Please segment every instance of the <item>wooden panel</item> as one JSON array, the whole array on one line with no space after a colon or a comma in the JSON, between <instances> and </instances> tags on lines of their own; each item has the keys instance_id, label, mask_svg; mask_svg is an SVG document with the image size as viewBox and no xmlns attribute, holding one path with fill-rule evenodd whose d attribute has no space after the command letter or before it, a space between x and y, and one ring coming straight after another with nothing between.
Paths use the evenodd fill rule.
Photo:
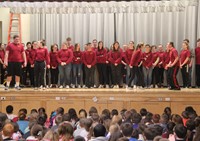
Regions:
<instances>
[{"instance_id":1,"label":"wooden panel","mask_svg":"<svg viewBox=\"0 0 200 141\"><path fill-rule=\"evenodd\" d=\"M107 108L111 111L113 109L117 109L119 111L123 109L124 108L128 108L124 106L124 102L122 101L116 101L112 100L114 101L109 100L107 103Z\"/></svg>"},{"instance_id":2,"label":"wooden panel","mask_svg":"<svg viewBox=\"0 0 200 141\"><path fill-rule=\"evenodd\" d=\"M108 108L107 105L107 101L99 101L95 102L92 100L85 100L85 110L88 111L89 111L89 109L93 106L97 108L99 114L100 113L101 113L103 109Z\"/></svg>"},{"instance_id":3,"label":"wooden panel","mask_svg":"<svg viewBox=\"0 0 200 141\"><path fill-rule=\"evenodd\" d=\"M170 102L144 102L140 101L142 102L131 102L131 108L133 108L137 110L139 112L141 108L145 108L149 111L153 113L162 114L163 112L165 107L170 106Z\"/></svg>"},{"instance_id":4,"label":"wooden panel","mask_svg":"<svg viewBox=\"0 0 200 141\"><path fill-rule=\"evenodd\" d=\"M48 106L47 110L47 114L50 115L51 112L55 110L59 107L63 107L65 109L65 113L69 112L68 111L68 109L72 108L76 109L78 115L78 111L83 108L84 108L84 101L82 100L57 100L55 101L47 101L46 104L47 108Z\"/></svg>"},{"instance_id":5,"label":"wooden panel","mask_svg":"<svg viewBox=\"0 0 200 141\"><path fill-rule=\"evenodd\" d=\"M14 108L13 114L14 112L16 115L21 108L26 108L28 112L29 115L30 112L32 108L37 109L41 107L41 102L39 101L31 101L33 102L27 101L2 101L2 112L6 112L6 108L8 105L12 105Z\"/></svg>"},{"instance_id":6,"label":"wooden panel","mask_svg":"<svg viewBox=\"0 0 200 141\"><path fill-rule=\"evenodd\" d=\"M196 111L199 116L200 112L200 102L186 102L182 101L184 102L171 102L172 113L176 113L181 115L182 111L186 110L185 109L185 107L190 106L192 106Z\"/></svg>"}]
</instances>

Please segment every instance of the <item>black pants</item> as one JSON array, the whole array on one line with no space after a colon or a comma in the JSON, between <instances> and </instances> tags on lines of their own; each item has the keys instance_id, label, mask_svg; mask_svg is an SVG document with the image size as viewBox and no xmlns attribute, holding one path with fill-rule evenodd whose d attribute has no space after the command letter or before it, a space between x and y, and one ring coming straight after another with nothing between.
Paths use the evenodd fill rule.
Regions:
<instances>
[{"instance_id":1,"label":"black pants","mask_svg":"<svg viewBox=\"0 0 200 141\"><path fill-rule=\"evenodd\" d=\"M121 77L122 79L121 68L121 64L120 64L116 66L113 64L111 64L111 68L113 81L114 85L120 85Z\"/></svg>"},{"instance_id":2,"label":"black pants","mask_svg":"<svg viewBox=\"0 0 200 141\"><path fill-rule=\"evenodd\" d=\"M184 65L181 70L183 83L183 87L189 87L189 66L188 65Z\"/></svg>"},{"instance_id":3,"label":"black pants","mask_svg":"<svg viewBox=\"0 0 200 141\"><path fill-rule=\"evenodd\" d=\"M159 67L155 67L153 68L152 77L152 83L154 87L156 87L154 86L159 84L159 74L158 76L159 71Z\"/></svg>"},{"instance_id":4,"label":"black pants","mask_svg":"<svg viewBox=\"0 0 200 141\"><path fill-rule=\"evenodd\" d=\"M160 67L162 68L158 68L158 74L156 74L158 78L158 85L161 86L163 84L164 80L164 68Z\"/></svg>"},{"instance_id":5,"label":"black pants","mask_svg":"<svg viewBox=\"0 0 200 141\"><path fill-rule=\"evenodd\" d=\"M23 69L22 83L23 85L27 85L27 77L28 75L30 80L30 76L31 72L30 73L31 69L31 65L30 64L26 64L28 65L24 68Z\"/></svg>"},{"instance_id":6,"label":"black pants","mask_svg":"<svg viewBox=\"0 0 200 141\"><path fill-rule=\"evenodd\" d=\"M90 68L89 69L86 65L85 67L85 83L86 87L88 87L89 88L94 86L94 75L95 67L93 66Z\"/></svg>"},{"instance_id":7,"label":"black pants","mask_svg":"<svg viewBox=\"0 0 200 141\"><path fill-rule=\"evenodd\" d=\"M106 85L107 79L107 73L106 75L107 71L107 64L103 63L98 63L97 66L98 71L99 75L99 84L102 85Z\"/></svg>"},{"instance_id":8,"label":"black pants","mask_svg":"<svg viewBox=\"0 0 200 141\"><path fill-rule=\"evenodd\" d=\"M57 84L58 82L58 75L59 73L58 68L52 69L51 67L50 71L51 75L51 84Z\"/></svg>"},{"instance_id":9,"label":"black pants","mask_svg":"<svg viewBox=\"0 0 200 141\"><path fill-rule=\"evenodd\" d=\"M200 65L197 65L196 63L196 83L197 87L200 87Z\"/></svg>"},{"instance_id":10,"label":"black pants","mask_svg":"<svg viewBox=\"0 0 200 141\"><path fill-rule=\"evenodd\" d=\"M169 84L172 89L176 88L180 88L180 86L179 85L176 77L178 72L179 68L178 66L174 66L170 68L169 67L168 74Z\"/></svg>"},{"instance_id":11,"label":"black pants","mask_svg":"<svg viewBox=\"0 0 200 141\"><path fill-rule=\"evenodd\" d=\"M31 86L35 86L34 83L35 85L34 76L34 67L32 68L31 66L30 70L30 74L29 74Z\"/></svg>"},{"instance_id":12,"label":"black pants","mask_svg":"<svg viewBox=\"0 0 200 141\"><path fill-rule=\"evenodd\" d=\"M0 72L1 70L0 74L1 78L0 80L1 80L0 84L3 84L4 83L5 75L5 67L4 69L3 64L0 64Z\"/></svg>"},{"instance_id":13,"label":"black pants","mask_svg":"<svg viewBox=\"0 0 200 141\"><path fill-rule=\"evenodd\" d=\"M45 81L44 76L45 78L45 66L46 68L45 64L46 65L44 61L42 62L35 61L34 65L34 69L35 81L35 87L38 87L42 85L43 86L45 86L45 82L43 81Z\"/></svg>"},{"instance_id":14,"label":"black pants","mask_svg":"<svg viewBox=\"0 0 200 141\"><path fill-rule=\"evenodd\" d=\"M130 77L128 81L128 87L131 87L132 82L137 74L136 74L138 71L138 67L137 66L133 66L130 70L131 72L130 73Z\"/></svg>"}]
</instances>

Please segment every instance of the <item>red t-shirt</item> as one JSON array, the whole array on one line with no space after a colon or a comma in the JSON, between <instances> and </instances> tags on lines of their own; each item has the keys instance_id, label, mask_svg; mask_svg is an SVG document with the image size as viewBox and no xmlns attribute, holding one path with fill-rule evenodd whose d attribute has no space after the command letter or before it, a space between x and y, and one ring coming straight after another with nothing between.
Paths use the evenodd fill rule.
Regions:
<instances>
[{"instance_id":1,"label":"red t-shirt","mask_svg":"<svg viewBox=\"0 0 200 141\"><path fill-rule=\"evenodd\" d=\"M3 63L4 61L5 51L4 50L0 50L0 58L2 61Z\"/></svg>"},{"instance_id":2,"label":"red t-shirt","mask_svg":"<svg viewBox=\"0 0 200 141\"><path fill-rule=\"evenodd\" d=\"M94 66L96 63L96 52L94 51L86 51L83 53L83 57L82 58L85 65L89 65Z\"/></svg>"},{"instance_id":3,"label":"red t-shirt","mask_svg":"<svg viewBox=\"0 0 200 141\"><path fill-rule=\"evenodd\" d=\"M150 68L152 66L153 60L153 56L151 52L147 53L143 53L142 58L143 62L143 66L146 67Z\"/></svg>"},{"instance_id":4,"label":"red t-shirt","mask_svg":"<svg viewBox=\"0 0 200 141\"><path fill-rule=\"evenodd\" d=\"M96 49L97 61L97 63L106 63L107 59L107 50L105 49L100 50Z\"/></svg>"},{"instance_id":5,"label":"red t-shirt","mask_svg":"<svg viewBox=\"0 0 200 141\"><path fill-rule=\"evenodd\" d=\"M190 54L191 55L189 50L182 50L180 54L180 62L181 64L184 63L184 62L187 57L190 58ZM189 61L185 64L189 64L190 61L188 60Z\"/></svg>"},{"instance_id":6,"label":"red t-shirt","mask_svg":"<svg viewBox=\"0 0 200 141\"><path fill-rule=\"evenodd\" d=\"M200 65L200 47L196 47L195 50L195 54L196 64L199 65Z\"/></svg>"},{"instance_id":7,"label":"red t-shirt","mask_svg":"<svg viewBox=\"0 0 200 141\"><path fill-rule=\"evenodd\" d=\"M109 60L111 64L116 64L114 63L121 64L122 56L122 50L120 49L119 51L115 51L111 50L109 53Z\"/></svg>"},{"instance_id":8,"label":"red t-shirt","mask_svg":"<svg viewBox=\"0 0 200 141\"><path fill-rule=\"evenodd\" d=\"M24 61L23 58L22 54L24 51L24 46L23 48L22 44L17 44L11 43L7 46L6 51L9 51L8 60L8 62L23 62Z\"/></svg>"},{"instance_id":9,"label":"red t-shirt","mask_svg":"<svg viewBox=\"0 0 200 141\"><path fill-rule=\"evenodd\" d=\"M50 62L50 66L53 67L57 67L58 65L57 56L57 52L50 52L49 54Z\"/></svg>"},{"instance_id":10,"label":"red t-shirt","mask_svg":"<svg viewBox=\"0 0 200 141\"><path fill-rule=\"evenodd\" d=\"M164 51L163 58L163 67L165 67L168 63L169 65L170 59L169 55L170 53L166 51L165 53Z\"/></svg>"},{"instance_id":11,"label":"red t-shirt","mask_svg":"<svg viewBox=\"0 0 200 141\"><path fill-rule=\"evenodd\" d=\"M169 53L170 62L173 63L176 58L177 56L178 58L178 51L174 48L172 48ZM177 61L177 63L173 66L179 66L179 61Z\"/></svg>"},{"instance_id":12,"label":"red t-shirt","mask_svg":"<svg viewBox=\"0 0 200 141\"><path fill-rule=\"evenodd\" d=\"M82 62L82 52L80 51L74 51L73 54L74 58L73 56L73 64L81 64Z\"/></svg>"},{"instance_id":13,"label":"red t-shirt","mask_svg":"<svg viewBox=\"0 0 200 141\"><path fill-rule=\"evenodd\" d=\"M49 55L48 52L47 48L43 48L45 47L41 48L37 48L36 50L35 61L46 61L46 64L49 65L50 63Z\"/></svg>"},{"instance_id":14,"label":"red t-shirt","mask_svg":"<svg viewBox=\"0 0 200 141\"><path fill-rule=\"evenodd\" d=\"M64 62L67 64L71 63L73 59L73 54L72 50L68 48L69 49L62 49L58 52L57 59L57 60L59 63Z\"/></svg>"}]
</instances>

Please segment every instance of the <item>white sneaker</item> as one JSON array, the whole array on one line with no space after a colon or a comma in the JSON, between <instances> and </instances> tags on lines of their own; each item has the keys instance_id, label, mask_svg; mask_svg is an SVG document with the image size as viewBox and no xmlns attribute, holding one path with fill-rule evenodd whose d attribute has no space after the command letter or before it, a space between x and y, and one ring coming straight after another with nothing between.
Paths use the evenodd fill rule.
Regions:
<instances>
[{"instance_id":1,"label":"white sneaker","mask_svg":"<svg viewBox=\"0 0 200 141\"><path fill-rule=\"evenodd\" d=\"M43 87L42 84L39 88L40 89L44 88Z\"/></svg>"},{"instance_id":2,"label":"white sneaker","mask_svg":"<svg viewBox=\"0 0 200 141\"><path fill-rule=\"evenodd\" d=\"M84 84L82 88L85 88L86 86Z\"/></svg>"},{"instance_id":3,"label":"white sneaker","mask_svg":"<svg viewBox=\"0 0 200 141\"><path fill-rule=\"evenodd\" d=\"M61 85L58 87L61 89L64 87Z\"/></svg>"},{"instance_id":4,"label":"white sneaker","mask_svg":"<svg viewBox=\"0 0 200 141\"><path fill-rule=\"evenodd\" d=\"M70 88L69 85L66 85L66 89L69 89Z\"/></svg>"},{"instance_id":5,"label":"white sneaker","mask_svg":"<svg viewBox=\"0 0 200 141\"><path fill-rule=\"evenodd\" d=\"M158 85L155 85L155 88L158 88Z\"/></svg>"},{"instance_id":6,"label":"white sneaker","mask_svg":"<svg viewBox=\"0 0 200 141\"><path fill-rule=\"evenodd\" d=\"M97 88L96 84L95 86L94 84L94 88Z\"/></svg>"},{"instance_id":7,"label":"white sneaker","mask_svg":"<svg viewBox=\"0 0 200 141\"><path fill-rule=\"evenodd\" d=\"M106 85L106 88L109 88L109 85Z\"/></svg>"},{"instance_id":8,"label":"white sneaker","mask_svg":"<svg viewBox=\"0 0 200 141\"><path fill-rule=\"evenodd\" d=\"M135 85L132 87L135 89L138 87Z\"/></svg>"},{"instance_id":9,"label":"white sneaker","mask_svg":"<svg viewBox=\"0 0 200 141\"><path fill-rule=\"evenodd\" d=\"M78 88L81 88L80 84L79 86L78 84Z\"/></svg>"},{"instance_id":10,"label":"white sneaker","mask_svg":"<svg viewBox=\"0 0 200 141\"><path fill-rule=\"evenodd\" d=\"M100 84L98 88L103 88L102 84L101 86Z\"/></svg>"},{"instance_id":11,"label":"white sneaker","mask_svg":"<svg viewBox=\"0 0 200 141\"><path fill-rule=\"evenodd\" d=\"M72 88L75 88L75 85L72 85Z\"/></svg>"},{"instance_id":12,"label":"white sneaker","mask_svg":"<svg viewBox=\"0 0 200 141\"><path fill-rule=\"evenodd\" d=\"M46 90L46 87L43 87L43 90Z\"/></svg>"}]
</instances>

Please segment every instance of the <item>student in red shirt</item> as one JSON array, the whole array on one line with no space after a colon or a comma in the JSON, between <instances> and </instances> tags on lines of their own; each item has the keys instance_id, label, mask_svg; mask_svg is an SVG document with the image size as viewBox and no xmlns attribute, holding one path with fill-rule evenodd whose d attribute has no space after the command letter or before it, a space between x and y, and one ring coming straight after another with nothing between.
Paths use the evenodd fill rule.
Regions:
<instances>
[{"instance_id":1,"label":"student in red shirt","mask_svg":"<svg viewBox=\"0 0 200 141\"><path fill-rule=\"evenodd\" d=\"M142 58L143 64L142 62L143 67L143 71L144 77L145 88L150 88L151 86L152 77L153 65L153 56L151 51L152 49L150 45L148 44L146 44L145 47L145 52L143 54Z\"/></svg>"},{"instance_id":2,"label":"student in red shirt","mask_svg":"<svg viewBox=\"0 0 200 141\"><path fill-rule=\"evenodd\" d=\"M152 83L154 88L158 88L159 83L159 79L158 75L159 71L159 67L158 64L160 60L159 53L157 51L157 46L153 45L152 48L152 65L153 69L152 76Z\"/></svg>"},{"instance_id":3,"label":"student in red shirt","mask_svg":"<svg viewBox=\"0 0 200 141\"><path fill-rule=\"evenodd\" d=\"M132 81L134 80L135 76L137 76L137 80L136 85L142 87L143 83L142 71L141 73L140 69L140 65L142 56L142 50L141 50L143 46L143 44L138 44L136 50L133 54L130 61L129 66L131 69L131 74L130 78L128 82L128 86L130 89Z\"/></svg>"},{"instance_id":4,"label":"student in red shirt","mask_svg":"<svg viewBox=\"0 0 200 141\"><path fill-rule=\"evenodd\" d=\"M72 49L68 48L69 47L68 44L64 43L62 45L62 49L58 52L57 59L57 60L59 64L59 69L60 83L60 87L58 88L63 88L65 83L67 89L70 88L71 80L71 70L72 66L71 65L73 58L73 53Z\"/></svg>"},{"instance_id":5,"label":"student in red shirt","mask_svg":"<svg viewBox=\"0 0 200 141\"><path fill-rule=\"evenodd\" d=\"M93 52L92 45L93 44L89 43L87 45L87 50L84 52L82 57L83 61L83 62L85 66L84 71L85 69L85 82L86 88L93 88L94 86L94 75L96 60L96 53L94 50Z\"/></svg>"},{"instance_id":6,"label":"student in red shirt","mask_svg":"<svg viewBox=\"0 0 200 141\"><path fill-rule=\"evenodd\" d=\"M170 78L168 77L168 73L169 73L167 65L168 65L170 60L169 55L169 49L167 45L166 48L166 49L163 56L163 61L164 73L166 77L167 85L167 87L171 87L169 86Z\"/></svg>"},{"instance_id":7,"label":"student in red shirt","mask_svg":"<svg viewBox=\"0 0 200 141\"><path fill-rule=\"evenodd\" d=\"M51 46L51 50L49 54L50 62L50 67L51 79L51 83L50 87L57 87L58 79L58 72L59 74L58 67L57 55L58 53L58 46L59 45L55 44Z\"/></svg>"},{"instance_id":8,"label":"student in red shirt","mask_svg":"<svg viewBox=\"0 0 200 141\"><path fill-rule=\"evenodd\" d=\"M44 47L44 42L42 41L38 41L38 48L34 51L36 51L35 56L34 68L35 80L35 90L39 89L38 88L38 87L43 88L44 91L46 89L45 82L45 71L46 67L49 68L50 68L50 62L47 48Z\"/></svg>"},{"instance_id":9,"label":"student in red shirt","mask_svg":"<svg viewBox=\"0 0 200 141\"><path fill-rule=\"evenodd\" d=\"M6 91L10 87L10 83L12 79L12 76L15 76L15 80L16 82L15 87L17 90L21 90L21 88L19 87L21 72L22 74L22 61L25 68L27 63L26 59L26 55L24 49L24 48L20 43L20 39L18 35L14 35L13 39L14 41L8 45L6 49L4 63L7 67L8 74L7 75L7 83L5 89Z\"/></svg>"},{"instance_id":10,"label":"student in red shirt","mask_svg":"<svg viewBox=\"0 0 200 141\"><path fill-rule=\"evenodd\" d=\"M182 73L183 87L183 88L187 87L188 89L189 85L189 70L190 56L191 54L189 50L189 46L187 42L183 42L182 46L182 50L180 54L180 60L179 60L181 72Z\"/></svg>"},{"instance_id":11,"label":"student in red shirt","mask_svg":"<svg viewBox=\"0 0 200 141\"><path fill-rule=\"evenodd\" d=\"M109 58L108 60L110 61L111 65L112 76L114 84L114 88L119 88L122 76L121 71L122 67L121 69L122 54L122 50L121 50L118 42L116 41L113 45L113 47L111 51L109 53Z\"/></svg>"},{"instance_id":12,"label":"student in red shirt","mask_svg":"<svg viewBox=\"0 0 200 141\"><path fill-rule=\"evenodd\" d=\"M106 87L107 77L107 50L104 48L103 43L104 42L100 41L98 42L98 46L96 50L97 60L97 68L99 76L99 88L103 88Z\"/></svg>"},{"instance_id":13,"label":"student in red shirt","mask_svg":"<svg viewBox=\"0 0 200 141\"><path fill-rule=\"evenodd\" d=\"M164 74L164 64L163 66L164 62L164 56L165 52L163 52L163 46L161 45L158 46L158 51L159 61L157 65L158 67L158 72L157 76L158 78L158 87L162 87L163 86Z\"/></svg>"},{"instance_id":14,"label":"student in red shirt","mask_svg":"<svg viewBox=\"0 0 200 141\"><path fill-rule=\"evenodd\" d=\"M23 85L25 86L27 85L26 81L27 83L27 76L28 72L30 77L30 69L31 71L30 62L30 56L31 46L32 46L31 42L27 42L26 45L27 49L25 51L26 55L27 65L26 67L23 67L23 71L22 80Z\"/></svg>"},{"instance_id":15,"label":"student in red shirt","mask_svg":"<svg viewBox=\"0 0 200 141\"><path fill-rule=\"evenodd\" d=\"M33 40L31 50L29 55L30 63L30 68L31 66L30 71L30 78L31 86L34 87L35 86L34 71L34 64L35 60L36 50L38 46L37 47L37 43L38 42L34 41Z\"/></svg>"},{"instance_id":16,"label":"student in red shirt","mask_svg":"<svg viewBox=\"0 0 200 141\"><path fill-rule=\"evenodd\" d=\"M128 83L131 73L131 69L129 65L134 51L135 50L134 43L135 42L131 41L130 40L128 48L124 53L123 57L125 61L126 65L126 85L128 85Z\"/></svg>"},{"instance_id":17,"label":"student in red shirt","mask_svg":"<svg viewBox=\"0 0 200 141\"><path fill-rule=\"evenodd\" d=\"M0 67L1 75L0 73L1 79L0 80L1 80L0 84L3 84L4 83L5 73L5 69L6 65L5 67L4 62L5 51L4 44L0 43Z\"/></svg>"},{"instance_id":18,"label":"student in red shirt","mask_svg":"<svg viewBox=\"0 0 200 141\"><path fill-rule=\"evenodd\" d=\"M179 85L176 77L179 69L179 58L177 50L174 47L174 46L173 42L169 42L167 45L169 49L169 60L170 58L169 62L166 67L169 69L168 72L168 76L170 88L168 89L173 90L180 90L180 86Z\"/></svg>"},{"instance_id":19,"label":"student in red shirt","mask_svg":"<svg viewBox=\"0 0 200 141\"><path fill-rule=\"evenodd\" d=\"M195 53L196 67L196 85L199 89L200 85L200 39L198 39L197 42L197 47L195 49Z\"/></svg>"},{"instance_id":20,"label":"student in red shirt","mask_svg":"<svg viewBox=\"0 0 200 141\"><path fill-rule=\"evenodd\" d=\"M74 48L74 47L72 43L71 44L72 41L70 37L69 36L66 40L67 46L68 44L68 49L71 49L73 52Z\"/></svg>"},{"instance_id":21,"label":"student in red shirt","mask_svg":"<svg viewBox=\"0 0 200 141\"><path fill-rule=\"evenodd\" d=\"M80 49L80 44L76 43L78 44L75 44L75 47L73 53L73 63L72 61L73 65L72 64L73 68L73 86L72 86L73 88L78 87L76 88L81 88L81 81L82 65L82 53Z\"/></svg>"}]
</instances>

